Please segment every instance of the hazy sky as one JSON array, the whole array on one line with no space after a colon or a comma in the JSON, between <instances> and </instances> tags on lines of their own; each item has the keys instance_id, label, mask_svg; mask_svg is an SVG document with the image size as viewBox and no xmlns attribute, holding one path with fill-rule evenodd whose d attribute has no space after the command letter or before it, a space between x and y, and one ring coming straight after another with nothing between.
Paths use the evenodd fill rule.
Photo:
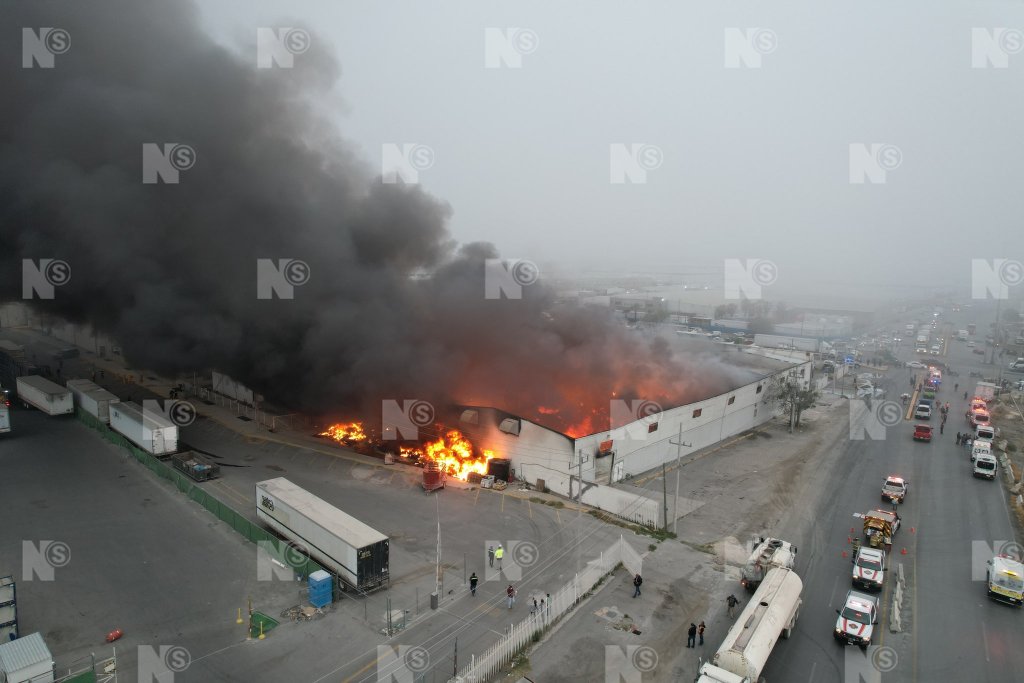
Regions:
<instances>
[{"instance_id":1,"label":"hazy sky","mask_svg":"<svg viewBox=\"0 0 1024 683\"><path fill-rule=\"evenodd\" d=\"M901 285L894 295L913 294L921 284L969 288L971 257L1024 259L1024 231L1020 224L1024 153L1024 60L1019 33L1003 34L1007 68L972 68L972 29L1024 28L1024 3L884 3L624 2L481 2L476 0L375 2L221 0L201 3L204 20L220 42L253 53L257 26L310 28L313 47L332 51L341 63L342 78L320 103L376 174L381 172L382 144L412 143L430 146L435 164L420 174L421 186L453 206L452 231L459 241L492 240L504 255L572 268L615 272L701 273L692 279L721 278L723 258L767 258L778 266L778 279L766 296L796 301L827 293L843 297L885 294L885 285ZM896 145L902 162L879 183L850 184L850 144ZM646 182L610 183L612 143L655 145L663 163L647 173ZM485 68L485 29L525 29L537 48L521 56L521 68ZM726 29L764 29L757 38L775 49L762 56L761 67L726 68Z\"/></svg>"}]
</instances>

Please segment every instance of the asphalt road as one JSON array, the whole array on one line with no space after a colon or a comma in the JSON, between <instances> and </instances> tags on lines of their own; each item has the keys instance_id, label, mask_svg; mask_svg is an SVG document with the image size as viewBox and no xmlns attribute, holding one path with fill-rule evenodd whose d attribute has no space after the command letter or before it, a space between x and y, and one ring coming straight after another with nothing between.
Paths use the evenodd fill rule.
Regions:
<instances>
[{"instance_id":1,"label":"asphalt road","mask_svg":"<svg viewBox=\"0 0 1024 683\"><path fill-rule=\"evenodd\" d=\"M1019 610L987 599L983 580L972 580L972 568L984 576L985 548L1015 538L1002 482L974 479L967 453L955 445L955 432L965 428L963 391L977 381L967 376L970 369L992 369L961 342L950 341L944 360L960 373L959 377L947 377L939 396L952 404L945 433L929 444L912 441L913 420L886 429L884 440L846 440L837 444L834 461L821 469L820 490L808 495L808 509L800 510L781 531L801 543L797 569L804 582L803 608L792 638L777 645L763 674L768 681L856 683L858 673L867 681L901 682L970 680L998 683L1024 680L1024 649L1018 646L1022 615ZM893 651L872 650L885 672L881 674L857 648L840 646L831 636L837 613L850 587L851 559L842 557L853 527L855 535L863 527L852 513L890 507L879 499L882 482L889 473L905 476L911 485L907 501L899 510L904 523L894 540L889 569L903 563L908 589L903 604L904 633L889 633L894 575L890 575L882 593L881 618L873 643ZM894 369L890 381L897 387L906 382L907 370ZM906 361L914 356L904 343L900 356ZM962 385L955 397L952 384Z\"/></svg>"}]
</instances>

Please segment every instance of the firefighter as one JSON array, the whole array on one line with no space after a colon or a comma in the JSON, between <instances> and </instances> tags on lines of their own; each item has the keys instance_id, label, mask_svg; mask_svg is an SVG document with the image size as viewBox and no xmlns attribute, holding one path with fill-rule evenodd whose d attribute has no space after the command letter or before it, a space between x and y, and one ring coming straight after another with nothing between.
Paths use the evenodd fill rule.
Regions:
<instances>
[{"instance_id":1,"label":"firefighter","mask_svg":"<svg viewBox=\"0 0 1024 683\"><path fill-rule=\"evenodd\" d=\"M475 596L477 588L478 581L478 577L475 572L471 574L469 581L470 583L471 595Z\"/></svg>"}]
</instances>

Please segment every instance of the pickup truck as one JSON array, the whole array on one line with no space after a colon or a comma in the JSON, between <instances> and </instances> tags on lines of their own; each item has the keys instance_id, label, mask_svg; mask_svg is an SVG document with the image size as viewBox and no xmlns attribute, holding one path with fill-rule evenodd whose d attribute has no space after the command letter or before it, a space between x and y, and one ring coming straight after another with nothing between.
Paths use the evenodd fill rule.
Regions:
<instances>
[{"instance_id":1,"label":"pickup truck","mask_svg":"<svg viewBox=\"0 0 1024 683\"><path fill-rule=\"evenodd\" d=\"M916 424L914 430L913 439L916 441L925 441L930 442L932 438L932 428L930 425L920 424Z\"/></svg>"},{"instance_id":2,"label":"pickup truck","mask_svg":"<svg viewBox=\"0 0 1024 683\"><path fill-rule=\"evenodd\" d=\"M923 400L915 407L914 417L917 419L921 419L930 420L931 416L931 402Z\"/></svg>"}]
</instances>

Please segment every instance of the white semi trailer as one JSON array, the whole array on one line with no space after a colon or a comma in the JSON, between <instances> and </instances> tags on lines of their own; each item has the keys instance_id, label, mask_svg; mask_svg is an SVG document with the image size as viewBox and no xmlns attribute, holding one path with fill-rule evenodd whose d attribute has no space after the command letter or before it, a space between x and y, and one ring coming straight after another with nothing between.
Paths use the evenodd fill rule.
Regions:
<instances>
[{"instance_id":1,"label":"white semi trailer","mask_svg":"<svg viewBox=\"0 0 1024 683\"><path fill-rule=\"evenodd\" d=\"M50 416L74 413L74 406L71 392L66 388L38 375L17 377L16 382L18 397L24 405L34 407Z\"/></svg>"},{"instance_id":2,"label":"white semi trailer","mask_svg":"<svg viewBox=\"0 0 1024 683\"><path fill-rule=\"evenodd\" d=\"M749 602L729 631L723 643L711 660L700 667L696 683L757 683L768 659L779 637L788 638L797 620L801 604L802 582L793 569L775 568L770 570Z\"/></svg>"},{"instance_id":3,"label":"white semi trailer","mask_svg":"<svg viewBox=\"0 0 1024 683\"><path fill-rule=\"evenodd\" d=\"M109 424L110 420L109 413L109 405L121 402L118 397L90 380L82 379L67 380L67 386L71 391L76 405L81 409L104 423Z\"/></svg>"},{"instance_id":4,"label":"white semi trailer","mask_svg":"<svg viewBox=\"0 0 1024 683\"><path fill-rule=\"evenodd\" d=\"M132 402L109 404L110 427L151 454L157 456L167 456L178 451L178 426L155 411L145 412L141 406Z\"/></svg>"},{"instance_id":5,"label":"white semi trailer","mask_svg":"<svg viewBox=\"0 0 1024 683\"><path fill-rule=\"evenodd\" d=\"M369 591L386 585L389 580L389 537L342 511L285 478L277 478L260 482L255 485L255 497L257 517L288 540L302 548L313 559L357 591Z\"/></svg>"}]
</instances>

